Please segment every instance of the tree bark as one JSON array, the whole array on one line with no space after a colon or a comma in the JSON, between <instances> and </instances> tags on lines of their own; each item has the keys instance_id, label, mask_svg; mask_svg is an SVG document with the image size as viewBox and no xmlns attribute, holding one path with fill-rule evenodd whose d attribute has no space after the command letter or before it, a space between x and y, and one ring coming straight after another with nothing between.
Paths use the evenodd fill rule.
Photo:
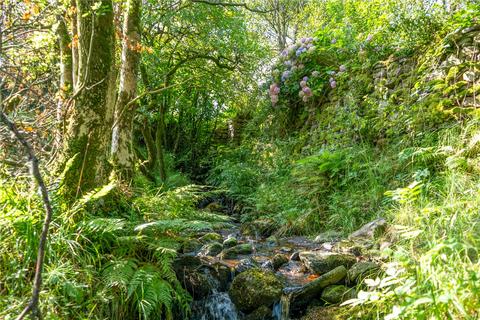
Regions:
<instances>
[{"instance_id":1,"label":"tree bark","mask_svg":"<svg viewBox=\"0 0 480 320\"><path fill-rule=\"evenodd\" d=\"M111 137L112 116L113 112L108 103L108 95L112 84L110 80L113 72L114 46L113 6L111 0L101 0L98 12L91 12L96 3L96 0L77 0L78 50L79 55L78 68L78 87L74 95L74 101L72 111L70 116L67 136L65 140L64 164L70 159L75 158L65 171L63 193L67 200L73 200L82 194L102 185L107 182L110 169L108 162Z\"/></svg>"},{"instance_id":2,"label":"tree bark","mask_svg":"<svg viewBox=\"0 0 480 320\"><path fill-rule=\"evenodd\" d=\"M72 91L73 87L73 62L71 46L71 39L64 18L61 16L58 17L57 35L60 52L60 73L59 94L57 106L57 114L58 130L56 140L60 145L64 132L65 110L64 111L65 102Z\"/></svg>"},{"instance_id":3,"label":"tree bark","mask_svg":"<svg viewBox=\"0 0 480 320\"><path fill-rule=\"evenodd\" d=\"M119 94L115 108L115 116L112 138L112 147L111 151L114 167L117 177L127 182L133 177L135 158L132 143L133 118L135 109L134 105L129 102L135 98L137 86L137 73L139 64L140 50L140 18L141 0L128 0L124 18L122 55L121 62Z\"/></svg>"}]
</instances>

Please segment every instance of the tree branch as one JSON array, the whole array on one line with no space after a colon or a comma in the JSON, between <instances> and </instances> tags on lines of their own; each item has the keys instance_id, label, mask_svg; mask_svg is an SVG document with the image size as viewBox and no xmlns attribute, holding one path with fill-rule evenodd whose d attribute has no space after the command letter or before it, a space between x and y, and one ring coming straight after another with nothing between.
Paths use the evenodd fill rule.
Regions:
<instances>
[{"instance_id":1,"label":"tree branch","mask_svg":"<svg viewBox=\"0 0 480 320\"><path fill-rule=\"evenodd\" d=\"M29 303L15 320L23 320L27 314L31 312L33 319L42 319L41 313L39 309L39 297L41 289L42 279L42 273L45 255L45 251L49 228L50 223L53 215L53 211L49 197L48 192L39 168L39 161L31 145L20 132L14 123L10 121L3 111L3 106L0 95L0 121L5 123L8 129L11 131L27 152L29 160L31 163L31 172L34 179L37 183L39 187L46 214L44 220L38 248L36 266L32 293L32 297Z\"/></svg>"}]
</instances>

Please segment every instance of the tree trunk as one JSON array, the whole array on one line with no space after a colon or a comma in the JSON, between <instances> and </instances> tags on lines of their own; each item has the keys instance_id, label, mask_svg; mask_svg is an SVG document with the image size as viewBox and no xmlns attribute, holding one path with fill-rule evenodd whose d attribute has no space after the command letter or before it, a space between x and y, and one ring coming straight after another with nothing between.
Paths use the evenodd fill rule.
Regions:
<instances>
[{"instance_id":1,"label":"tree trunk","mask_svg":"<svg viewBox=\"0 0 480 320\"><path fill-rule=\"evenodd\" d=\"M155 137L157 155L156 155L158 166L161 181L165 181L167 177L166 170L164 154L164 146L163 141L164 143L163 137L165 133L163 124L165 115L163 106L160 106L159 119L157 122L156 139Z\"/></svg>"},{"instance_id":2,"label":"tree trunk","mask_svg":"<svg viewBox=\"0 0 480 320\"><path fill-rule=\"evenodd\" d=\"M141 0L128 0L124 18L122 55L121 62L119 94L115 108L115 123L113 128L111 153L115 172L120 179L128 182L133 176L135 159L132 143L133 117L135 109L134 105L129 102L134 99L136 94L137 82L137 73L140 53L140 16Z\"/></svg>"},{"instance_id":3,"label":"tree trunk","mask_svg":"<svg viewBox=\"0 0 480 320\"><path fill-rule=\"evenodd\" d=\"M71 41L66 24L63 17L59 15L58 19L57 34L60 53L60 75L59 94L57 106L57 115L58 131L56 135L56 141L60 144L64 134L65 112L64 108L65 104L64 103L73 90L73 69L72 50L70 49Z\"/></svg>"},{"instance_id":4,"label":"tree trunk","mask_svg":"<svg viewBox=\"0 0 480 320\"><path fill-rule=\"evenodd\" d=\"M73 200L81 194L89 191L106 183L110 171L108 160L110 145L113 110L109 110L108 95L111 84L110 79L113 70L114 44L113 6L111 0L101 0L100 12L91 12L97 0L77 0L78 50L79 55L78 68L78 88L75 94L75 100L70 117L68 131L65 143L64 161L72 160L65 172L63 192L67 200Z\"/></svg>"}]
</instances>

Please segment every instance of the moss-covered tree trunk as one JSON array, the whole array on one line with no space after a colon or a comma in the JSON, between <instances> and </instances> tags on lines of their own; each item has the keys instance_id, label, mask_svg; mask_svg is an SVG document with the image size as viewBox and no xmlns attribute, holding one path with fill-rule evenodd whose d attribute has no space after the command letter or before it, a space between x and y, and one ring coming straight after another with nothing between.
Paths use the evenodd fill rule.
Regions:
<instances>
[{"instance_id":1,"label":"moss-covered tree trunk","mask_svg":"<svg viewBox=\"0 0 480 320\"><path fill-rule=\"evenodd\" d=\"M137 90L137 74L141 48L140 29L140 18L141 0L128 0L124 18L123 33L122 56L120 72L120 87L117 102L115 106L115 116L112 139L112 158L116 175L122 180L128 182L133 176L135 161L135 155L132 144L133 128L133 118L135 110L135 104L130 103L135 97Z\"/></svg>"},{"instance_id":2,"label":"moss-covered tree trunk","mask_svg":"<svg viewBox=\"0 0 480 320\"><path fill-rule=\"evenodd\" d=\"M134 152L132 144L132 136L133 118L135 110L135 105L130 103L134 98L136 94L137 82L137 73L139 64L140 48L140 18L141 0L128 0L124 16L123 37L119 93L115 109L115 117L112 138L112 158L116 175L122 180L128 181L132 178L134 170Z\"/></svg>"},{"instance_id":3,"label":"moss-covered tree trunk","mask_svg":"<svg viewBox=\"0 0 480 320\"><path fill-rule=\"evenodd\" d=\"M110 81L113 70L114 48L114 41L113 6L111 0L77 0L78 54L78 86L69 118L68 132L65 141L64 161L74 158L66 170L63 190L66 197L71 200L107 182L110 171L108 162L111 138L111 128L113 121L113 111L108 102L108 96L112 82Z\"/></svg>"}]
</instances>

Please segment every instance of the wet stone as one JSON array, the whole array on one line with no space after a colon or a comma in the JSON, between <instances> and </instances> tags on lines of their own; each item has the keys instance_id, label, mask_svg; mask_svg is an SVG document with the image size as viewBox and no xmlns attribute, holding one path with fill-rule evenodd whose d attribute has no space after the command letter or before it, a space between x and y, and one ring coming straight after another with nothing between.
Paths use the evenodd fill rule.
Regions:
<instances>
[{"instance_id":1,"label":"wet stone","mask_svg":"<svg viewBox=\"0 0 480 320\"><path fill-rule=\"evenodd\" d=\"M345 266L343 267L349 268L356 262L356 258L354 256L345 254L338 253L324 252L307 251L300 253L300 259L303 263L306 268L313 273L318 274L322 274L330 271L340 266Z\"/></svg>"},{"instance_id":2,"label":"wet stone","mask_svg":"<svg viewBox=\"0 0 480 320\"><path fill-rule=\"evenodd\" d=\"M215 256L219 254L223 249L223 245L221 243L215 242L210 242L212 243L205 244L201 249L199 254L205 256Z\"/></svg>"},{"instance_id":3,"label":"wet stone","mask_svg":"<svg viewBox=\"0 0 480 320\"><path fill-rule=\"evenodd\" d=\"M343 285L333 285L325 288L322 293L321 298L323 300L331 304L336 304L352 299L356 296L356 292L353 288L349 288Z\"/></svg>"}]
</instances>

